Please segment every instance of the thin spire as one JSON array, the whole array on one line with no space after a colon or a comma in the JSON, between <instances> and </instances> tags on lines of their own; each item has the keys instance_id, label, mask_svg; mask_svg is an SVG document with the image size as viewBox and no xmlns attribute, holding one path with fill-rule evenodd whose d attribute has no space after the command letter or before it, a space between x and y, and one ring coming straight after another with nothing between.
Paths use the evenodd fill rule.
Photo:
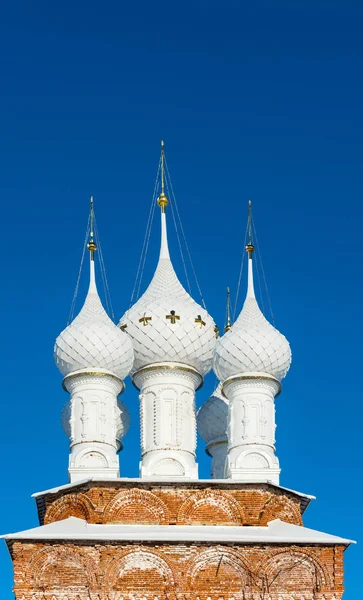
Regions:
<instances>
[{"instance_id":1,"label":"thin spire","mask_svg":"<svg viewBox=\"0 0 363 600\"><path fill-rule=\"evenodd\" d=\"M253 262L252 257L254 250L252 230L252 202L250 199L248 202L248 213L247 232L247 236L248 242L246 247L246 251L248 254L248 280L247 297L255 298L254 286L253 279Z\"/></svg>"},{"instance_id":2,"label":"thin spire","mask_svg":"<svg viewBox=\"0 0 363 600\"><path fill-rule=\"evenodd\" d=\"M89 290L96 291L95 275L95 271L94 254L97 249L97 246L94 240L94 223L95 219L94 212L94 198L92 195L90 198L90 207L89 226L90 230L89 237L89 241L87 247L90 253L90 285Z\"/></svg>"},{"instance_id":3,"label":"thin spire","mask_svg":"<svg viewBox=\"0 0 363 600\"><path fill-rule=\"evenodd\" d=\"M159 197L157 202L160 207L161 207L162 211L162 213L165 213L165 209L169 202L168 199L165 194L165 160L164 141L161 141L161 193Z\"/></svg>"},{"instance_id":4,"label":"thin spire","mask_svg":"<svg viewBox=\"0 0 363 600\"><path fill-rule=\"evenodd\" d=\"M167 236L167 230L165 209L168 204L168 199L165 194L165 160L164 147L164 143L162 140L161 145L161 193L157 201L158 204L161 208L161 238L160 259L170 259Z\"/></svg>"},{"instance_id":5,"label":"thin spire","mask_svg":"<svg viewBox=\"0 0 363 600\"><path fill-rule=\"evenodd\" d=\"M227 291L226 310L226 324L224 330L226 332L230 330L232 325L231 324L231 306L230 293L230 289L231 288L227 287Z\"/></svg>"},{"instance_id":6,"label":"thin spire","mask_svg":"<svg viewBox=\"0 0 363 600\"><path fill-rule=\"evenodd\" d=\"M96 242L95 244L94 237L94 198L92 195L90 198L90 215L89 219L90 227L90 238L87 247L90 252L91 261L94 261L94 253L97 249Z\"/></svg>"}]
</instances>

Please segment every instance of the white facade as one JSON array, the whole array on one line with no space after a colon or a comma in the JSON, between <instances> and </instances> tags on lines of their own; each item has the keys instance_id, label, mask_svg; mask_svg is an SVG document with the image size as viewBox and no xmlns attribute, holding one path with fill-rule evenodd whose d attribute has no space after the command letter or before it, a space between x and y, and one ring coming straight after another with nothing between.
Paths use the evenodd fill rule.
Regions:
<instances>
[{"instance_id":1,"label":"white facade","mask_svg":"<svg viewBox=\"0 0 363 600\"><path fill-rule=\"evenodd\" d=\"M291 351L287 339L267 321L261 312L255 298L253 279L252 243L247 247L248 255L248 287L246 299L239 317L230 330L226 332L217 345L214 357L214 370L223 383L223 391L229 401L228 424L228 455L226 473L226 477L246 481L253 480L260 481L271 481L278 485L280 471L278 459L275 453L275 408L274 399L281 389L280 381L286 374L291 364Z\"/></svg>"},{"instance_id":2,"label":"white facade","mask_svg":"<svg viewBox=\"0 0 363 600\"><path fill-rule=\"evenodd\" d=\"M129 423L128 411L122 403L117 401L117 397L123 388L122 382L111 373L103 372L95 373L83 371L65 377L63 384L65 388L72 396L63 413L63 426L70 439L69 477L71 482L81 480L90 477L98 477L99 479L119 477L120 473L117 453L122 448L121 439L126 434Z\"/></svg>"},{"instance_id":3,"label":"white facade","mask_svg":"<svg viewBox=\"0 0 363 600\"><path fill-rule=\"evenodd\" d=\"M174 363L165 363L139 370L134 376L135 385L141 390L140 397L141 447L140 477L150 479L175 478L198 479L198 468L195 455L196 441L195 391L202 382L202 377L195 369Z\"/></svg>"},{"instance_id":4,"label":"white facade","mask_svg":"<svg viewBox=\"0 0 363 600\"><path fill-rule=\"evenodd\" d=\"M280 389L280 383L272 376L253 373L245 376L237 376L226 381L223 389L229 399L228 436L229 443L226 476L233 479L261 481L270 481L278 485L280 471L278 458L275 454L275 406L274 399Z\"/></svg>"}]
</instances>

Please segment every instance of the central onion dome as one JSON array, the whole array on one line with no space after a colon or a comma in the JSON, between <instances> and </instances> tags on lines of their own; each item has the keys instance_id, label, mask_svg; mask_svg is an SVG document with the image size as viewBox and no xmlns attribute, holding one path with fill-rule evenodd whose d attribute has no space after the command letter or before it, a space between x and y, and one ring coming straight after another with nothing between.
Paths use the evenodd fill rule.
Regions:
<instances>
[{"instance_id":1,"label":"central onion dome","mask_svg":"<svg viewBox=\"0 0 363 600\"><path fill-rule=\"evenodd\" d=\"M135 360L133 370L135 372L146 366L158 363L172 362L190 366L196 369L202 376L210 371L212 366L212 357L216 342L216 326L213 320L206 310L194 301L179 281L171 262L168 247L165 209L168 201L163 191L158 201L162 209L161 218L161 247L159 261L153 279L145 292L139 299L123 316L120 321L119 326L125 330L133 341Z\"/></svg>"},{"instance_id":2,"label":"central onion dome","mask_svg":"<svg viewBox=\"0 0 363 600\"><path fill-rule=\"evenodd\" d=\"M95 279L94 253L96 246L92 239L88 246L91 254L90 269L90 283L88 293L84 305L77 316L56 339L54 350L55 362L62 375L66 376L77 371L95 369L110 372L122 380L129 374L133 364L133 349L131 339L114 324L105 311L98 294Z\"/></svg>"},{"instance_id":3,"label":"central onion dome","mask_svg":"<svg viewBox=\"0 0 363 600\"><path fill-rule=\"evenodd\" d=\"M253 281L253 266L252 255L254 248L252 243L247 246L248 258L248 292L242 310L238 318L229 331L224 334L217 344L213 364L214 371L222 382L234 376L249 373L265 373L273 376L280 381L284 378L288 371L291 363L291 351L289 343L285 337L266 320L259 307L255 297Z\"/></svg>"}]
</instances>

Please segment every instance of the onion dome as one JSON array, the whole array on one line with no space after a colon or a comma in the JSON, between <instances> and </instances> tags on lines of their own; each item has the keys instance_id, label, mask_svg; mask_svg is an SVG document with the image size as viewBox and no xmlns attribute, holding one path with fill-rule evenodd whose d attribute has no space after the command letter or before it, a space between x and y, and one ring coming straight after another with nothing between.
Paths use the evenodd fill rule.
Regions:
<instances>
[{"instance_id":1,"label":"onion dome","mask_svg":"<svg viewBox=\"0 0 363 600\"><path fill-rule=\"evenodd\" d=\"M91 240L87 247L90 251L90 284L84 305L77 316L56 339L54 350L55 362L62 375L66 376L76 371L94 369L110 372L123 380L131 370L133 362L133 349L131 339L113 323L104 309L98 294L95 279L95 273L94 254L96 246L91 235Z\"/></svg>"},{"instance_id":2,"label":"onion dome","mask_svg":"<svg viewBox=\"0 0 363 600\"><path fill-rule=\"evenodd\" d=\"M129 411L126 405L118 397L117 401L116 418L116 439L119 441L125 437L129 430L130 426L130 416Z\"/></svg>"},{"instance_id":3,"label":"onion dome","mask_svg":"<svg viewBox=\"0 0 363 600\"><path fill-rule=\"evenodd\" d=\"M135 372L148 365L169 362L177 363L193 367L203 376L211 370L213 353L216 341L216 326L212 318L204 308L195 302L181 284L175 272L169 255L165 209L168 203L164 190L162 179L162 192L159 198L158 203L161 208L161 245L159 261L151 283L145 292L139 299L124 315L120 321L119 326L125 330L133 341L135 360L133 370Z\"/></svg>"},{"instance_id":4,"label":"onion dome","mask_svg":"<svg viewBox=\"0 0 363 600\"><path fill-rule=\"evenodd\" d=\"M220 382L218 386L210 397L200 408L197 413L197 425L199 434L208 446L212 442L227 441L228 400L222 393L222 385Z\"/></svg>"},{"instance_id":5,"label":"onion dome","mask_svg":"<svg viewBox=\"0 0 363 600\"><path fill-rule=\"evenodd\" d=\"M253 263L252 256L254 249L251 239L246 249L248 256L248 286L247 295L241 313L236 321L217 343L213 363L214 371L222 382L234 376L252 372L270 374L280 381L284 378L288 371L291 363L291 350L287 339L274 327L269 323L262 313L255 298L253 279Z\"/></svg>"}]
</instances>

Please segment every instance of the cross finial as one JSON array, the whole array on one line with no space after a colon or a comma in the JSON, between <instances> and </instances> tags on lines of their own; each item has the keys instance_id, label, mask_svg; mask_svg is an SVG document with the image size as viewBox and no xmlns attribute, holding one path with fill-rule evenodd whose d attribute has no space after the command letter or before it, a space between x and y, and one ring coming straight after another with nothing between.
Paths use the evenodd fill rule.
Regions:
<instances>
[{"instance_id":1,"label":"cross finial","mask_svg":"<svg viewBox=\"0 0 363 600\"><path fill-rule=\"evenodd\" d=\"M90 198L90 215L89 219L90 233L90 238L87 247L91 254L91 261L94 261L94 253L97 249L96 242L95 244L94 237L94 198L92 195Z\"/></svg>"},{"instance_id":2,"label":"cross finial","mask_svg":"<svg viewBox=\"0 0 363 600\"><path fill-rule=\"evenodd\" d=\"M248 243L246 247L246 252L248 253L248 257L251 259L252 258L252 254L254 251L253 239L252 232L252 202L250 199L248 202L248 216L247 229Z\"/></svg>"},{"instance_id":3,"label":"cross finial","mask_svg":"<svg viewBox=\"0 0 363 600\"><path fill-rule=\"evenodd\" d=\"M226 332L230 330L231 328L231 308L230 293L230 289L231 288L227 287L227 291L226 308L226 324L224 330Z\"/></svg>"},{"instance_id":4,"label":"cross finial","mask_svg":"<svg viewBox=\"0 0 363 600\"><path fill-rule=\"evenodd\" d=\"M159 197L157 202L160 207L161 207L162 211L162 213L165 213L165 209L168 204L168 199L165 194L165 160L164 141L161 141L161 193Z\"/></svg>"}]
</instances>

